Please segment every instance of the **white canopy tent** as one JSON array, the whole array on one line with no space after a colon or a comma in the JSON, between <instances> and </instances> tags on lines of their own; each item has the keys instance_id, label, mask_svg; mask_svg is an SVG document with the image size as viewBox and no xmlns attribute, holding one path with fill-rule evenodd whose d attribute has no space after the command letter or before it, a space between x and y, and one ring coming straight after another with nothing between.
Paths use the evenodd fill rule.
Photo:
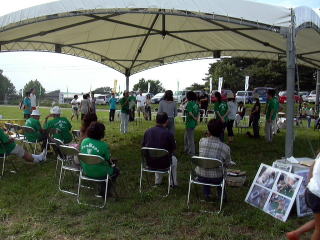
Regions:
<instances>
[{"instance_id":1,"label":"white canopy tent","mask_svg":"<svg viewBox=\"0 0 320 240\"><path fill-rule=\"evenodd\" d=\"M127 79L126 86L129 90L129 76L144 70L165 64L188 60L206 58L218 58L222 56L245 57L287 61L288 65L287 84L288 97L287 118L286 156L291 156L293 151L293 94L295 79L295 63L320 68L320 17L312 10L305 7L290 9L264 4L241 0L134 0L123 0L119 1L103 0L61 0L22 10L0 17L0 52L17 51L44 51L68 54L85 58L104 64L124 74Z\"/></svg>"}]
</instances>

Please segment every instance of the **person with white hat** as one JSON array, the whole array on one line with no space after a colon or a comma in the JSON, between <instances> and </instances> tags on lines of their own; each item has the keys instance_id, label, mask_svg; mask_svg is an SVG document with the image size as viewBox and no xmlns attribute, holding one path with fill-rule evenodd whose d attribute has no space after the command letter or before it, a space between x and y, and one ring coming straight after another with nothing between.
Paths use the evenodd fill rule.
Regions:
<instances>
[{"instance_id":1,"label":"person with white hat","mask_svg":"<svg viewBox=\"0 0 320 240\"><path fill-rule=\"evenodd\" d=\"M227 101L228 108L227 117L228 119L226 124L227 124L228 139L228 143L232 143L233 141L234 134L233 131L233 127L236 116L237 110L237 105L235 102L235 98L233 93L232 92L228 92L227 95L228 103Z\"/></svg>"},{"instance_id":2,"label":"person with white hat","mask_svg":"<svg viewBox=\"0 0 320 240\"><path fill-rule=\"evenodd\" d=\"M45 129L55 128L60 130L60 132L54 135L53 134L53 138L56 138L60 140L64 143L66 144L71 142L72 140L72 136L70 132L72 127L72 126L68 119L60 116L61 114L61 110L59 106L54 106L54 107L50 109L50 113L52 113L45 117ZM50 117L54 118L48 121L49 116Z\"/></svg>"},{"instance_id":3,"label":"person with white hat","mask_svg":"<svg viewBox=\"0 0 320 240\"><path fill-rule=\"evenodd\" d=\"M26 126L33 128L36 131L32 133L26 133L25 136L28 141L32 142L36 142L43 141L42 149L44 149L46 141L45 141L47 138L45 132L42 128L39 120L41 115L39 110L37 109L32 111L31 116L25 123L25 127Z\"/></svg>"}]
</instances>

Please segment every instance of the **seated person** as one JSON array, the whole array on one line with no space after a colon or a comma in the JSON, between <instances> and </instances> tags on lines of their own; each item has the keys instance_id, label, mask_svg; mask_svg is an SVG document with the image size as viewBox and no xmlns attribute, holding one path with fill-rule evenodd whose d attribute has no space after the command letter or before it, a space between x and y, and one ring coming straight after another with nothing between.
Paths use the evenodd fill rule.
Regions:
<instances>
[{"instance_id":1,"label":"seated person","mask_svg":"<svg viewBox=\"0 0 320 240\"><path fill-rule=\"evenodd\" d=\"M105 127L102 123L98 122L92 122L89 126L86 132L86 138L81 142L80 151L82 153L96 155L103 157L105 161L99 164L92 165L88 165L82 162L80 163L82 167L84 174L89 177L99 179L105 179L108 174L111 179L109 182L108 191L108 196L110 196L111 186L112 188L111 180L113 183L119 174L119 169L113 166L113 164L110 159L110 151L109 147L107 143L101 140L105 135ZM102 182L100 191L99 196L105 196L105 182Z\"/></svg>"},{"instance_id":2,"label":"seated person","mask_svg":"<svg viewBox=\"0 0 320 240\"><path fill-rule=\"evenodd\" d=\"M42 129L39 119L40 119L40 115L41 115L39 110L33 110L30 118L26 120L25 125L26 126L33 128L35 131L34 133L26 133L25 135L26 139L30 142L38 142L42 141L43 142L42 147L43 150L45 147L47 137L44 129Z\"/></svg>"},{"instance_id":3,"label":"seated person","mask_svg":"<svg viewBox=\"0 0 320 240\"><path fill-rule=\"evenodd\" d=\"M204 157L215 158L221 160L224 164L225 168L229 167L232 163L231 161L230 148L226 143L221 142L219 138L224 128L223 123L216 119L212 119L207 123L208 131L208 136L200 139L199 146L199 156ZM220 168L212 169L207 169L196 167L195 172L197 175L199 181L208 183L217 184L221 183L223 179L222 171ZM203 186L204 195L206 199L210 199L211 195L210 186ZM221 187L217 188L218 197L222 196L221 195ZM224 194L224 199L226 202L226 194Z\"/></svg>"},{"instance_id":4,"label":"seated person","mask_svg":"<svg viewBox=\"0 0 320 240\"><path fill-rule=\"evenodd\" d=\"M56 138L60 140L64 143L66 144L71 142L72 140L72 136L70 132L72 126L67 118L59 116L61 115L61 110L59 106L55 106L49 110L51 114L46 117L45 120L45 129L55 128L60 130L61 131L57 134L53 135L53 138ZM49 116L50 117L53 117L53 119L48 121Z\"/></svg>"},{"instance_id":5,"label":"seated person","mask_svg":"<svg viewBox=\"0 0 320 240\"><path fill-rule=\"evenodd\" d=\"M88 128L91 123L91 122L95 122L97 121L97 117L96 113L89 113L85 114L85 115L83 119L82 124L80 131L80 138L83 139L85 138L87 128Z\"/></svg>"},{"instance_id":6,"label":"seated person","mask_svg":"<svg viewBox=\"0 0 320 240\"><path fill-rule=\"evenodd\" d=\"M172 181L173 179L172 187L178 186L177 177L177 158L173 154L176 147L176 143L173 134L166 128L168 123L168 117L167 113L163 112L159 112L156 117L156 121L157 125L149 129L145 132L143 141L142 146L145 147L165 149L168 151L171 156L172 160ZM155 184L157 185L161 184L162 180L163 174L155 173Z\"/></svg>"},{"instance_id":7,"label":"seated person","mask_svg":"<svg viewBox=\"0 0 320 240\"><path fill-rule=\"evenodd\" d=\"M15 155L29 162L39 163L45 160L45 155L46 154L42 153L39 155L31 154L24 150L24 148L14 142L14 139L10 139L8 135L4 133L3 129L0 128L0 155L6 154L7 155Z\"/></svg>"},{"instance_id":8,"label":"seated person","mask_svg":"<svg viewBox=\"0 0 320 240\"><path fill-rule=\"evenodd\" d=\"M238 104L237 113L236 112L236 117L235 122L237 127L238 126L240 122L243 118L245 116L246 108L245 109L244 104L241 100Z\"/></svg>"}]
</instances>

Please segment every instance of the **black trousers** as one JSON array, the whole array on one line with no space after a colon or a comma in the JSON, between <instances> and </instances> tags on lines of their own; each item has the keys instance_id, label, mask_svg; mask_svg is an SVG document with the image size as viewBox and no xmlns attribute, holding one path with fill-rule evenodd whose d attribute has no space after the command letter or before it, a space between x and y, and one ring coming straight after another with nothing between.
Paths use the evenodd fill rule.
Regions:
<instances>
[{"instance_id":1,"label":"black trousers","mask_svg":"<svg viewBox=\"0 0 320 240\"><path fill-rule=\"evenodd\" d=\"M259 138L259 118L255 117L253 117L252 120L252 124L254 136L255 138Z\"/></svg>"},{"instance_id":2,"label":"black trousers","mask_svg":"<svg viewBox=\"0 0 320 240\"><path fill-rule=\"evenodd\" d=\"M110 123L112 121L114 121L115 111L115 109L110 109L109 118Z\"/></svg>"},{"instance_id":3,"label":"black trousers","mask_svg":"<svg viewBox=\"0 0 320 240\"><path fill-rule=\"evenodd\" d=\"M230 137L234 136L233 128L234 120L228 120L227 124L227 128L228 136Z\"/></svg>"},{"instance_id":4,"label":"black trousers","mask_svg":"<svg viewBox=\"0 0 320 240\"><path fill-rule=\"evenodd\" d=\"M135 119L135 108L133 108L129 110L129 121L134 121Z\"/></svg>"},{"instance_id":5,"label":"black trousers","mask_svg":"<svg viewBox=\"0 0 320 240\"><path fill-rule=\"evenodd\" d=\"M206 116L207 116L207 107L205 108L201 108L205 111L200 111L200 121L201 123L203 119L203 115Z\"/></svg>"}]
</instances>

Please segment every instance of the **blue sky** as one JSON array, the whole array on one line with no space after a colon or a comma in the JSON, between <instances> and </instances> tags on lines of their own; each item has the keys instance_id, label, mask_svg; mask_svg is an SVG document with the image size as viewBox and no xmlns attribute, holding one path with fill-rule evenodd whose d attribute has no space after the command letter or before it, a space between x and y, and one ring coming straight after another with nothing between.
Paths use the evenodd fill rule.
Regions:
<instances>
[{"instance_id":1,"label":"blue sky","mask_svg":"<svg viewBox=\"0 0 320 240\"><path fill-rule=\"evenodd\" d=\"M59 89L63 91L76 92L82 92L89 91L90 87L93 89L103 86L108 86L113 87L113 82L116 78L120 85L121 89L124 89L125 83L125 77L116 71L103 65L88 60L60 54L23 52L25 53L0 53L0 69L4 70L4 75L8 77L14 84L17 90L21 89L30 79L38 79L48 91ZM147 79L159 79L165 88L175 90L177 89L177 83L179 80L180 89L185 88L195 82L201 83L207 72L209 65L213 60L205 60L192 61L167 65L156 68L131 76L130 87L137 83L139 79L143 77ZM49 2L49 0L10 0L1 6L0 11L0 15L42 3ZM320 9L320 0L278 0L255 0L258 2L266 3L288 7L293 7L305 5L315 9Z\"/></svg>"}]
</instances>

